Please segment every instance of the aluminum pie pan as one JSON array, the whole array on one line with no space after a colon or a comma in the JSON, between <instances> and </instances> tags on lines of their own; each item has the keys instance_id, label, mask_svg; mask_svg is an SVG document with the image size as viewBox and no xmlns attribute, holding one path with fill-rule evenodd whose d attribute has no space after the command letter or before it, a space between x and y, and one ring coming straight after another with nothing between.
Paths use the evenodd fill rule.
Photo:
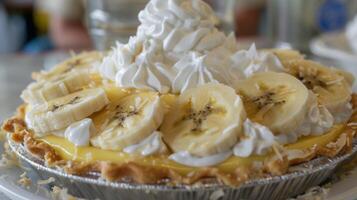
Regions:
<instances>
[{"instance_id":1,"label":"aluminum pie pan","mask_svg":"<svg viewBox=\"0 0 357 200\"><path fill-rule=\"evenodd\" d=\"M59 185L67 188L70 193L82 198L91 199L165 199L181 200L216 199L222 200L235 199L284 199L298 195L310 188L319 185L328 179L336 170L341 164L347 161L357 153L357 139L354 140L352 151L346 154L334 157L335 158L319 157L310 161L296 166L299 170L280 176L275 176L251 180L237 187L233 187L219 184L209 184L173 186L161 185L140 184L121 182L110 182L100 178L100 173L92 173L85 176L71 175L66 173L59 168L53 168L45 166L43 160L36 157L27 151L22 144L16 143L9 139L9 145L19 158L37 171L41 178L46 179L53 176L56 180L55 185Z\"/></svg>"}]
</instances>

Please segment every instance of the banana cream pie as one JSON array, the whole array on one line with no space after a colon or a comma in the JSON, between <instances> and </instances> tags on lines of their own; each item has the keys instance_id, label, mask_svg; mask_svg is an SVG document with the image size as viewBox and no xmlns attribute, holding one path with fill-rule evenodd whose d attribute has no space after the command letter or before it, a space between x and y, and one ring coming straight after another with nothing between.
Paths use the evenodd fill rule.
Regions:
<instances>
[{"instance_id":1,"label":"banana cream pie","mask_svg":"<svg viewBox=\"0 0 357 200\"><path fill-rule=\"evenodd\" d=\"M119 44L107 53L91 52L78 55L54 67L51 71L34 73L35 82L30 84L22 93L23 104L15 116L4 123L3 129L8 132L13 140L24 145L28 151L44 160L47 165L62 167L67 173L85 175L90 172L99 172L109 181L128 181L149 184L194 184L210 178L227 185L238 185L250 179L272 175L281 175L287 172L290 166L306 162L319 156L332 157L350 151L357 126L357 115L353 112L357 106L357 98L352 92L354 77L347 72L327 67L307 59L297 51L272 49L258 51L254 45L248 50L238 50L233 34L227 36L216 28L218 20L211 8L201 0L151 0L139 15L140 25L136 35L131 38L127 44Z\"/></svg>"}]
</instances>

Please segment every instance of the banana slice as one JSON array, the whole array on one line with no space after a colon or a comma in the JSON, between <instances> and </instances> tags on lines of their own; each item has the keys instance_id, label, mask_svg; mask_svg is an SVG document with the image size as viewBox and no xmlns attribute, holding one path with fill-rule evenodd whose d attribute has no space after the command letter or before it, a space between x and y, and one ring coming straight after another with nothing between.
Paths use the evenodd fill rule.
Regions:
<instances>
[{"instance_id":1,"label":"banana slice","mask_svg":"<svg viewBox=\"0 0 357 200\"><path fill-rule=\"evenodd\" d=\"M350 102L352 92L351 85L347 82L345 77L339 73L315 62L306 60L294 60L296 61L286 62L284 66L288 72L303 82L307 88L313 91L317 95L319 104L325 106L332 113L339 112L344 109L346 105Z\"/></svg>"},{"instance_id":2,"label":"banana slice","mask_svg":"<svg viewBox=\"0 0 357 200\"><path fill-rule=\"evenodd\" d=\"M37 82L30 84L27 89L23 92L21 96L26 103L31 104L38 104L46 102L50 100L64 96L77 91L83 88L83 86L90 84L91 80L101 82L95 73L91 73L93 66L96 62L100 62L102 58L102 54L98 52L89 52L80 54L69 59L58 65L48 72L35 73L33 77Z\"/></svg>"},{"instance_id":3,"label":"banana slice","mask_svg":"<svg viewBox=\"0 0 357 200\"><path fill-rule=\"evenodd\" d=\"M89 84L91 81L89 72L86 70L72 70L72 71L62 74L58 76L54 76L47 80L42 80L33 83L28 86L22 93L21 97L26 103L31 104L40 104L57 98L62 97L74 92L81 90L84 86Z\"/></svg>"},{"instance_id":4,"label":"banana slice","mask_svg":"<svg viewBox=\"0 0 357 200\"><path fill-rule=\"evenodd\" d=\"M275 135L289 133L297 128L301 123L307 111L308 105L308 95L309 97L308 89L297 79L289 74L270 72L264 72L262 73L256 74L246 80L238 82L236 86L236 90L242 97L248 118L255 122L262 124L270 128Z\"/></svg>"},{"instance_id":5,"label":"banana slice","mask_svg":"<svg viewBox=\"0 0 357 200\"><path fill-rule=\"evenodd\" d=\"M109 101L104 90L96 88L98 89L89 89L78 92L53 100L41 105L33 106L27 115L27 119L33 128L35 133L40 134L48 133L52 131L61 130L67 127L73 123L83 119L100 110L109 103Z\"/></svg>"},{"instance_id":6,"label":"banana slice","mask_svg":"<svg viewBox=\"0 0 357 200\"><path fill-rule=\"evenodd\" d=\"M164 110L159 95L153 92L145 92L143 93L134 94L123 98L119 101L113 104L106 110L100 113L93 119L96 126L100 129L100 133L98 135L91 139L91 144L102 149L113 150L120 150L131 145L137 144L152 134L160 126L163 120Z\"/></svg>"},{"instance_id":7,"label":"banana slice","mask_svg":"<svg viewBox=\"0 0 357 200\"><path fill-rule=\"evenodd\" d=\"M266 51L271 52L277 56L282 63L282 64L286 64L284 63L288 62L286 65L289 66L289 61L290 62L293 60L304 60L306 56L297 51L288 49L268 49L264 51ZM343 76L348 83L352 86L354 84L355 80L355 79L354 75L349 72L336 68L330 68L331 70L335 72L339 75Z\"/></svg>"},{"instance_id":8,"label":"banana slice","mask_svg":"<svg viewBox=\"0 0 357 200\"><path fill-rule=\"evenodd\" d=\"M68 72L74 69L87 69L94 68L93 65L97 64L95 63L100 63L103 57L102 53L95 51L91 52L85 52L72 57L59 64L54 67L49 71L43 71L39 73L34 73L32 77L36 80L38 81L43 80L48 80L60 75Z\"/></svg>"},{"instance_id":9,"label":"banana slice","mask_svg":"<svg viewBox=\"0 0 357 200\"><path fill-rule=\"evenodd\" d=\"M186 91L179 96L176 103L166 115L161 131L163 132L164 141L171 147L174 152L186 151L195 156L207 156L224 152L232 148L237 141L238 136L242 133L242 123L245 118L245 113L242 101L232 88L221 84L210 83Z\"/></svg>"}]
</instances>

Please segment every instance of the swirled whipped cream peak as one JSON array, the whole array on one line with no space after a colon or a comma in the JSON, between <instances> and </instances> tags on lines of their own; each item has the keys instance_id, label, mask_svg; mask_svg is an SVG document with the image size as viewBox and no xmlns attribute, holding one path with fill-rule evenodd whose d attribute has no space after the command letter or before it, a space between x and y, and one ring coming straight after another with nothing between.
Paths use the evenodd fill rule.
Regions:
<instances>
[{"instance_id":1,"label":"swirled whipped cream peak","mask_svg":"<svg viewBox=\"0 0 357 200\"><path fill-rule=\"evenodd\" d=\"M165 51L182 52L186 52L190 50L199 50L197 51L209 50L222 44L225 39L225 35L217 30L214 26L218 24L218 19L211 8L207 4L200 0L155 0L151 0L144 10L139 13L139 18L141 25L139 26L137 35L140 37L149 38L153 38L159 40L163 43L163 48Z\"/></svg>"},{"instance_id":2,"label":"swirled whipped cream peak","mask_svg":"<svg viewBox=\"0 0 357 200\"><path fill-rule=\"evenodd\" d=\"M237 67L244 77L242 78L247 78L251 76L256 73L261 72L275 71L276 72L284 72L284 70L283 66L280 61L274 54L267 52L258 52L254 43L249 49L248 51L239 51L235 53L232 57L234 64L235 62L235 67Z\"/></svg>"},{"instance_id":3,"label":"swirled whipped cream peak","mask_svg":"<svg viewBox=\"0 0 357 200\"><path fill-rule=\"evenodd\" d=\"M236 81L248 77L254 73L264 71L282 71L282 66L278 59L271 53L265 53L257 52L254 45L248 50L237 51L234 33L227 36L216 28L218 19L211 8L201 0L151 0L139 14L140 24L136 36L131 37L127 44L117 44L103 61L99 70L102 76L115 82L117 86L127 88L150 89L163 93L181 93L188 89L207 83L216 82L225 84L232 87Z\"/></svg>"}]
</instances>

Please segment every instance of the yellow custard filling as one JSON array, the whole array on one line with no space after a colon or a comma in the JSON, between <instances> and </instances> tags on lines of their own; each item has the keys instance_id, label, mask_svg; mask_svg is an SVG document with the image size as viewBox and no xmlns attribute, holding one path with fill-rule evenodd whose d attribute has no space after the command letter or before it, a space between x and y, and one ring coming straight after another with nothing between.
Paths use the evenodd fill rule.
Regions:
<instances>
[{"instance_id":1,"label":"yellow custard filling","mask_svg":"<svg viewBox=\"0 0 357 200\"><path fill-rule=\"evenodd\" d=\"M171 169L183 175L186 175L198 169L198 168L183 165L168 159L168 155L161 155L144 157L137 155L122 153L124 152L106 150L91 146L87 147L77 147L66 139L58 136L50 135L38 139L38 140L46 143L55 149L55 150L63 159L68 160L90 162L103 161L107 161L119 164L122 164L132 162L145 166L154 166L158 168L162 168ZM318 146L324 146L331 142L333 142L344 132L345 125L335 125L330 131L323 135L319 136L309 136L299 139L296 143L287 145L284 147L287 149L296 149L301 150L309 148L315 145ZM271 153L264 156L251 156L247 158L237 157L233 156L222 163L216 166L220 171L229 173L234 171L237 167L250 165L252 163L258 161L263 161L271 156ZM141 92L131 89L120 89L114 86L106 86L104 89L108 97L111 102L116 102L123 98L136 92ZM107 118L108 113L104 110L94 114L89 118L92 118L95 126L99 129L102 127L100 127ZM174 104L175 100L177 99L177 95L169 94L160 96L165 106L169 107Z\"/></svg>"},{"instance_id":2,"label":"yellow custard filling","mask_svg":"<svg viewBox=\"0 0 357 200\"><path fill-rule=\"evenodd\" d=\"M93 147L77 147L64 138L50 135L39 139L37 139L48 144L55 149L58 154L64 159L67 160L91 162L100 161L107 161L119 164L133 162L145 166L154 166L160 168L167 168L172 169L181 174L185 175L196 170L197 168L185 166L169 160L167 155L143 157L120 152L104 150ZM313 146L322 147L327 145L328 143L333 142L342 134L345 128L345 125L336 125L328 132L321 136L310 136L299 139L296 143L284 146L288 149L295 149L300 150L307 149ZM233 172L238 167L248 165L256 161L263 161L270 156L268 155L264 156L252 156L245 158L237 157L233 156L217 166L217 168L224 172Z\"/></svg>"}]
</instances>

